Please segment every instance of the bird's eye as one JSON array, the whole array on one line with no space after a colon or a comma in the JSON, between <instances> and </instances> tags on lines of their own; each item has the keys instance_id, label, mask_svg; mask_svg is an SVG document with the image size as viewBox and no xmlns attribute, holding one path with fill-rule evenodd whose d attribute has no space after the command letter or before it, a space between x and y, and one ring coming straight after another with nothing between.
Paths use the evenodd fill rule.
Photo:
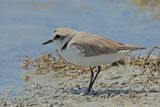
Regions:
<instances>
[{"instance_id":1,"label":"bird's eye","mask_svg":"<svg viewBox=\"0 0 160 107\"><path fill-rule=\"evenodd\" d=\"M60 35L56 35L54 39L59 39L61 36Z\"/></svg>"}]
</instances>

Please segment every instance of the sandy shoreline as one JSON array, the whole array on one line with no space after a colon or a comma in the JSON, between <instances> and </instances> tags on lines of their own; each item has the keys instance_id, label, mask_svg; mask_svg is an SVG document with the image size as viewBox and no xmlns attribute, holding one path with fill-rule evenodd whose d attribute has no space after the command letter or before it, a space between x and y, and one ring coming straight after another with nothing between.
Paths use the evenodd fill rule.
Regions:
<instances>
[{"instance_id":1,"label":"sandy shoreline","mask_svg":"<svg viewBox=\"0 0 160 107\"><path fill-rule=\"evenodd\" d=\"M90 75L90 73L81 75L77 78L60 78L56 77L56 73L52 72L45 75L37 76L32 77L28 84L24 89L24 94L6 99L1 94L0 99L0 106L4 107L8 106L9 107L116 107L114 106L123 107L129 107L127 106L136 107L158 107L160 102L160 81L158 78L153 81L147 81L150 75L150 71L146 71L143 75L141 68L126 65L124 66L116 67L112 67L106 70L101 72L96 81L93 87L93 90L87 95L86 92L88 86Z\"/></svg>"}]
</instances>

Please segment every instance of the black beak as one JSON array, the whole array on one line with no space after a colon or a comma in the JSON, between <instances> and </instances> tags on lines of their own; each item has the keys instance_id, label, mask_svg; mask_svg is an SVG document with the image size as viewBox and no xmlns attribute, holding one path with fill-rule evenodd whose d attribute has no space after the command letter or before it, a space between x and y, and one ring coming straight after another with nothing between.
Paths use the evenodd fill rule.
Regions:
<instances>
[{"instance_id":1,"label":"black beak","mask_svg":"<svg viewBox=\"0 0 160 107\"><path fill-rule=\"evenodd\" d=\"M50 43L54 41L53 40L49 40L45 42L41 45L45 45Z\"/></svg>"}]
</instances>

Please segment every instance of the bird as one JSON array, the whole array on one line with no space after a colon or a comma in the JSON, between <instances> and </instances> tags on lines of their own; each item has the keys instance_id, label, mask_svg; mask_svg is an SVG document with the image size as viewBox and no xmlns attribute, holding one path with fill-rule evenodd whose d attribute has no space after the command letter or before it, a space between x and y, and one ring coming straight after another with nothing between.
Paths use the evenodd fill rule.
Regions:
<instances>
[{"instance_id":1,"label":"bird","mask_svg":"<svg viewBox=\"0 0 160 107\"><path fill-rule=\"evenodd\" d=\"M58 53L67 61L73 64L84 67L89 67L90 69L91 75L89 85L87 92L90 92L95 81L101 70L101 65L104 64L111 64L125 57L130 52L136 50L147 49L144 47L142 47L134 45L124 44L108 38L101 35L95 34L94 33L78 31L72 28L64 27L62 28L57 28L53 31L53 35L52 38L42 44L43 45L50 44L48 43L53 43L54 46L57 51L58 49ZM94 74L95 72L96 70L96 74Z\"/></svg>"}]
</instances>

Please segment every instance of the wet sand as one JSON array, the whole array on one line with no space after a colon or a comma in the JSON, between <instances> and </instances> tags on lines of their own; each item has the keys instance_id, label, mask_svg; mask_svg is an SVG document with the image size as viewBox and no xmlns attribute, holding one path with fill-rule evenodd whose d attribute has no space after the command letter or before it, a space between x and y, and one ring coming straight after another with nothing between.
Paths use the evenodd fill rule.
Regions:
<instances>
[{"instance_id":1,"label":"wet sand","mask_svg":"<svg viewBox=\"0 0 160 107\"><path fill-rule=\"evenodd\" d=\"M126 65L125 66L113 67L107 69L101 72L96 81L90 93L86 93L89 82L90 77L90 73L81 75L77 78L69 77L58 77L55 72L51 72L45 75L40 75L32 76L30 81L28 82L24 89L24 94L12 97L5 97L2 95L0 95L0 106L3 107L59 107L117 107L115 106L122 107L159 107L160 101L160 79L158 78L150 79L150 71L148 70L143 73L143 68L142 71L139 67L135 67ZM155 74L159 78L159 73Z\"/></svg>"}]
</instances>

